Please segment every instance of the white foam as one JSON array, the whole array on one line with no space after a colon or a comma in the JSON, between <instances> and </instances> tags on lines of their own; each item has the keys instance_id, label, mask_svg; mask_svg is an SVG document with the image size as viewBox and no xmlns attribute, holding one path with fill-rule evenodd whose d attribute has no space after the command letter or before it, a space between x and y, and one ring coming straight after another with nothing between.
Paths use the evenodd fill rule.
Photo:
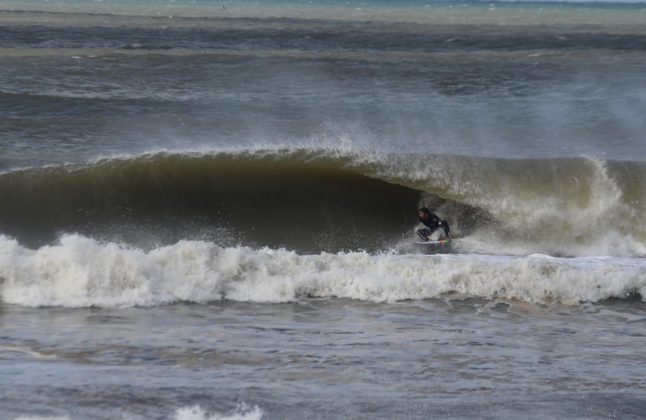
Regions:
<instances>
[{"instance_id":1,"label":"white foam","mask_svg":"<svg viewBox=\"0 0 646 420\"><path fill-rule=\"evenodd\" d=\"M176 410L174 419L179 420L260 420L264 413L259 407L240 404L233 410L227 413L209 413L201 408L200 406L184 407ZM14 420L70 420L70 415L60 416L47 416L21 415ZM139 418L138 416L123 416L124 419Z\"/></svg>"},{"instance_id":2,"label":"white foam","mask_svg":"<svg viewBox=\"0 0 646 420\"><path fill-rule=\"evenodd\" d=\"M244 404L242 404L230 413L224 414L216 413L210 414L203 410L200 406L187 407L176 410L175 420L259 420L262 418L263 414L262 410L258 407L250 407Z\"/></svg>"},{"instance_id":3,"label":"white foam","mask_svg":"<svg viewBox=\"0 0 646 420\"><path fill-rule=\"evenodd\" d=\"M223 248L211 243L196 241L184 241L147 252L110 243L102 244L83 236L72 235L63 237L58 245L31 250L6 237L0 237L0 293L2 302L26 306L107 307L147 306L180 302L203 303L222 300L268 303L292 302L307 297L339 297L379 302L440 297L452 292L486 298L518 299L533 302L554 302L572 304L585 301L594 302L612 297L622 298L634 293L646 296L646 260L637 258L588 257L574 258L557 258L541 255L518 257L482 255L372 255L362 252L302 256L290 251L241 247Z\"/></svg>"}]
</instances>

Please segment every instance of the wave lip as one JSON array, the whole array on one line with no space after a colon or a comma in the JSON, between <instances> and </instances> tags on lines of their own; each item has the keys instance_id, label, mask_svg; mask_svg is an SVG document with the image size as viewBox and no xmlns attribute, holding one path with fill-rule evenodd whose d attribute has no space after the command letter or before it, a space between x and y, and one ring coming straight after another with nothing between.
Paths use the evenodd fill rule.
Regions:
<instances>
[{"instance_id":1,"label":"wave lip","mask_svg":"<svg viewBox=\"0 0 646 420\"><path fill-rule=\"evenodd\" d=\"M442 297L452 293L491 299L515 299L538 303L576 304L637 295L646 296L646 260L601 257L558 258L541 255L518 257L475 255L373 255L363 252L310 255L299 255L292 251L238 247L223 248L208 242L184 241L147 252L110 243L102 244L86 237L72 235L63 237L59 244L31 251L9 238L0 239L0 294L3 303L26 306L105 307L151 306L181 302L205 303L224 300L264 303L279 303L314 297L336 297L381 302Z\"/></svg>"}]
</instances>

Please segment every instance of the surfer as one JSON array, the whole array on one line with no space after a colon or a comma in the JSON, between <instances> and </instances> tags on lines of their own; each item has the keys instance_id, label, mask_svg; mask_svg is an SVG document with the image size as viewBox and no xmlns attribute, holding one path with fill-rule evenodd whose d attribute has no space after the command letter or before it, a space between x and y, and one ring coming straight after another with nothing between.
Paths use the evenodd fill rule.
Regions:
<instances>
[{"instance_id":1,"label":"surfer","mask_svg":"<svg viewBox=\"0 0 646 420\"><path fill-rule=\"evenodd\" d=\"M418 213L420 224L416 229L416 233L422 241L429 241L431 236L441 228L442 230L439 237L443 237L450 240L450 229L448 223L444 220L441 219L427 208L423 207L419 209Z\"/></svg>"}]
</instances>

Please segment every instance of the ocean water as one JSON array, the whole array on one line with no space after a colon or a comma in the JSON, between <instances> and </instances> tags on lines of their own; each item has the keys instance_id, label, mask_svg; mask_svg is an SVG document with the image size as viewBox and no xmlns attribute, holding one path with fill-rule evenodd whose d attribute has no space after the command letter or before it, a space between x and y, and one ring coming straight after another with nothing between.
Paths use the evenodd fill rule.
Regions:
<instances>
[{"instance_id":1,"label":"ocean water","mask_svg":"<svg viewBox=\"0 0 646 420\"><path fill-rule=\"evenodd\" d=\"M13 0L0 2L0 419L104 419L559 418L643 418L646 412L646 135L646 2L612 2L240 1ZM449 222L455 239L447 253L426 254L412 246L417 207L428 205Z\"/></svg>"}]
</instances>

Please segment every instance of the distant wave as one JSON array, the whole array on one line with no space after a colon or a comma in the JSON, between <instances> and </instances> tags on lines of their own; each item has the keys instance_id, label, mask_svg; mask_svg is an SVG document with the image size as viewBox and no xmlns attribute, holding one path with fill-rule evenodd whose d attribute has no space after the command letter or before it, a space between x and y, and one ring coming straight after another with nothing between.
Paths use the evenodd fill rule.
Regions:
<instances>
[{"instance_id":1,"label":"distant wave","mask_svg":"<svg viewBox=\"0 0 646 420\"><path fill-rule=\"evenodd\" d=\"M439 33L427 32L364 31L336 30L331 24L331 28L321 29L285 28L280 31L264 28L253 30L230 29L224 30L196 28L170 28L160 31L154 28L49 28L44 35L42 26L23 26L20 30L0 28L0 48L23 49L116 49L157 53L172 50L215 51L238 53L261 51L266 55L287 50L292 56L297 52L325 52L334 54L340 51L368 51L423 53L440 53L486 51L508 52L534 50L564 51L595 50L644 51L646 36L642 33L604 33L561 30L558 35L535 28L529 28L521 32L514 28L493 32L479 31L474 33L464 32L451 28Z\"/></svg>"},{"instance_id":2,"label":"distant wave","mask_svg":"<svg viewBox=\"0 0 646 420\"><path fill-rule=\"evenodd\" d=\"M122 242L149 249L187 239L209 240L224 246L283 247L305 253L357 249L373 251L392 248L409 235L419 204L429 205L449 221L455 234L461 238L456 244L458 251L523 255L538 253L567 256L606 255L646 256L646 228L642 222L646 209L646 164L635 162L610 162L589 158L511 160L432 155L389 155L304 149L294 150L219 152L201 154L163 153L101 160L94 163L18 170L0 174L0 232L19 239L24 245L41 246L53 242L61 233L79 233L105 241Z\"/></svg>"},{"instance_id":3,"label":"distant wave","mask_svg":"<svg viewBox=\"0 0 646 420\"><path fill-rule=\"evenodd\" d=\"M244 4L232 5L226 13L214 4L168 8L157 2L136 6L121 2L115 5L96 2L79 3L73 8L62 4L45 2L17 8L3 2L0 8L8 17L7 24L0 26L0 48L17 49L116 49L155 55L170 51L227 51L235 53L262 51L264 55L278 53L328 53L350 52L363 54L367 52L438 53L488 51L524 53L529 50L554 51L595 50L644 51L645 36L640 19L643 3L567 2L490 2L475 1L463 3L454 8L447 2L438 2L432 7L417 2L413 7L394 3L389 7L357 8L347 4L322 5L298 3L275 5ZM120 14L130 16L125 25ZM608 8L607 22L602 12ZM466 32L461 24L473 28ZM578 13L565 13L569 8ZM506 9L511 9L513 16L507 14Z\"/></svg>"},{"instance_id":4,"label":"distant wave","mask_svg":"<svg viewBox=\"0 0 646 420\"><path fill-rule=\"evenodd\" d=\"M92 239L75 235L63 237L59 244L30 251L9 238L0 238L0 296L3 303L27 306L102 307L148 306L181 302L204 303L223 300L265 303L291 302L306 298L337 297L379 302L443 297L457 292L458 296L474 296L491 299L517 299L530 302L572 304L638 295L646 297L646 262L642 259L584 257L580 258L557 258L540 255L520 257L472 255L403 255L356 252L302 256L291 251L237 247L223 248L208 242L186 241L148 251L111 244L102 244Z\"/></svg>"}]
</instances>

